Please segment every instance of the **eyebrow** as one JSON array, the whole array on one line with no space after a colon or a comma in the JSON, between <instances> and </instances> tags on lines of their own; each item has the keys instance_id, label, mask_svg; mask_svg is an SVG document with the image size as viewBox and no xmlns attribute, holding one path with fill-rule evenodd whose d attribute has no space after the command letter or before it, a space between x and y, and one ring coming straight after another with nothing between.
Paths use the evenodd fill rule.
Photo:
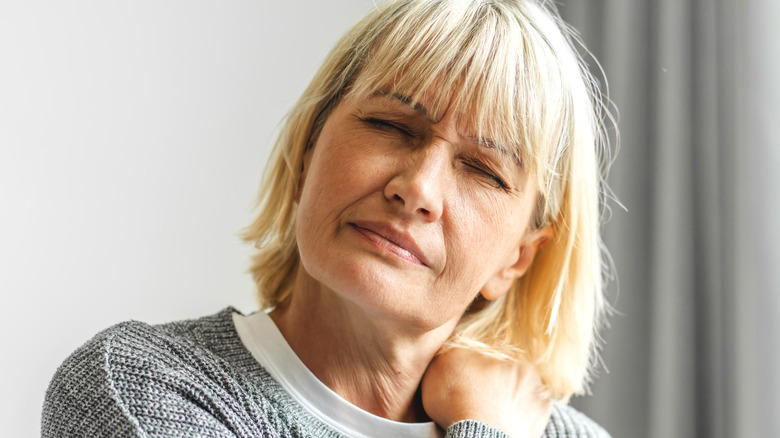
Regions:
<instances>
[{"instance_id":1,"label":"eyebrow","mask_svg":"<svg viewBox=\"0 0 780 438\"><path fill-rule=\"evenodd\" d=\"M495 150L508 157L519 167L522 168L522 162L517 154L513 153L506 147L489 138L482 137L466 136L471 142L486 148ZM378 97L393 98L405 104L419 114L431 120L425 107L418 102L413 102L413 99L400 93L377 90L371 94L371 98Z\"/></svg>"},{"instance_id":2,"label":"eyebrow","mask_svg":"<svg viewBox=\"0 0 780 438\"><path fill-rule=\"evenodd\" d=\"M394 92L390 92L378 90L371 94L371 97L378 97L393 98L402 102L408 106L413 110L423 116L428 117L428 112L426 108L418 102L414 102L410 97Z\"/></svg>"},{"instance_id":3,"label":"eyebrow","mask_svg":"<svg viewBox=\"0 0 780 438\"><path fill-rule=\"evenodd\" d=\"M480 138L469 136L469 140L481 146L489 149L493 149L510 158L517 166L522 168L522 161L519 156L511 151L506 147L502 145L497 143L491 139L487 138Z\"/></svg>"}]
</instances>

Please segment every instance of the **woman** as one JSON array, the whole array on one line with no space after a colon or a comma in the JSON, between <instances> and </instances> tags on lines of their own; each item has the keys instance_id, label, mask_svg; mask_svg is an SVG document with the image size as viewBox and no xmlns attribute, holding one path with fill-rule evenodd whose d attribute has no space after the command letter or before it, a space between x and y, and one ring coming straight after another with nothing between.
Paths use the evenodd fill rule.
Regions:
<instances>
[{"instance_id":1,"label":"woman","mask_svg":"<svg viewBox=\"0 0 780 438\"><path fill-rule=\"evenodd\" d=\"M436 436L445 430L448 436L605 436L606 432L590 420L559 402L585 389L603 307L599 237L599 108L593 84L572 48L566 29L554 13L530 0L396 0L380 5L340 40L291 113L278 140L260 197L258 217L245 234L259 249L251 267L265 311L246 316L229 309L210 317L158 326L127 322L101 333L75 353L58 370L47 394L43 422L43 436Z\"/></svg>"}]
</instances>

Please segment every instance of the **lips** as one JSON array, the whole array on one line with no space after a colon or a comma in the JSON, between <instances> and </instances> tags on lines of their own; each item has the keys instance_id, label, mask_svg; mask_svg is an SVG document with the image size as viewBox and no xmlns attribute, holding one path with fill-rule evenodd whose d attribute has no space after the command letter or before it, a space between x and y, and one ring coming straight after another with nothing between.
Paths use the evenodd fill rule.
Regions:
<instances>
[{"instance_id":1,"label":"lips","mask_svg":"<svg viewBox=\"0 0 780 438\"><path fill-rule=\"evenodd\" d=\"M411 263L430 267L429 263L424 254L415 241L409 234L400 231L385 223L366 221L350 222L350 225L365 238L378 247L389 252L398 257Z\"/></svg>"}]
</instances>

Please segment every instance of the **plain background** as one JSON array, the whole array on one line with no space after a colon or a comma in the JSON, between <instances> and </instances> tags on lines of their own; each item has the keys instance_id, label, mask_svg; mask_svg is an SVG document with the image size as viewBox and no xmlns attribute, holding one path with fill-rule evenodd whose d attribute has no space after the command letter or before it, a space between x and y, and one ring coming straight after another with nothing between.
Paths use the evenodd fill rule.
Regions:
<instances>
[{"instance_id":1,"label":"plain background","mask_svg":"<svg viewBox=\"0 0 780 438\"><path fill-rule=\"evenodd\" d=\"M211 314L231 304L244 312L254 310L253 285L246 272L250 250L237 236L247 223L266 158L279 123L293 104L336 39L373 6L371 0L342 0L325 2L156 0L126 1L0 1L0 289L2 304L0 323L0 421L3 437L39 436L40 410L49 380L66 356L98 331L128 318L156 323Z\"/></svg>"}]
</instances>

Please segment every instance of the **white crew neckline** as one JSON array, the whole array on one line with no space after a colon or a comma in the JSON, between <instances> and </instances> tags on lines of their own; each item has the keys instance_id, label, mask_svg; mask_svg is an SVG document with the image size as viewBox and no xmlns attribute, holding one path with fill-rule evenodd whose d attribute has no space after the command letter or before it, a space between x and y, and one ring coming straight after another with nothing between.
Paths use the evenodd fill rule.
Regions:
<instances>
[{"instance_id":1,"label":"white crew neckline","mask_svg":"<svg viewBox=\"0 0 780 438\"><path fill-rule=\"evenodd\" d=\"M394 438L400 436L418 438L429 438L440 437L441 433L434 422L416 423L406 423L394 421L378 416L357 407L347 401L320 381L301 361L286 341L266 311L259 311L247 316L234 311L232 318L237 332L243 344L252 355L284 389L296 401L319 420L345 435L352 437Z\"/></svg>"}]
</instances>

